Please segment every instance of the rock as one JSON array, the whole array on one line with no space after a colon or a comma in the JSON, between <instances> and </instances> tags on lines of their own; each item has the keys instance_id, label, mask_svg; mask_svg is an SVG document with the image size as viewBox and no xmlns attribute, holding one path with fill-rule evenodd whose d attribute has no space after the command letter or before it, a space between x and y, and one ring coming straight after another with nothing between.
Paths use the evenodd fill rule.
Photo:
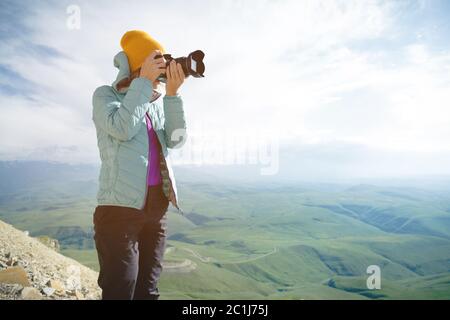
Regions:
<instances>
[{"instance_id":1,"label":"rock","mask_svg":"<svg viewBox=\"0 0 450 320\"><path fill-rule=\"evenodd\" d=\"M66 269L66 273L69 275L66 280L66 286L67 290L73 291L76 290L80 290L81 288L81 271L79 267L74 265L69 265Z\"/></svg>"},{"instance_id":2,"label":"rock","mask_svg":"<svg viewBox=\"0 0 450 320\"><path fill-rule=\"evenodd\" d=\"M18 265L18 258L16 257L12 257L5 263L9 266L14 266Z\"/></svg>"},{"instance_id":3,"label":"rock","mask_svg":"<svg viewBox=\"0 0 450 320\"><path fill-rule=\"evenodd\" d=\"M35 282L39 285L37 286L43 287L47 286L47 285L51 279L46 277L42 277L44 278L36 279L35 278Z\"/></svg>"},{"instance_id":4,"label":"rock","mask_svg":"<svg viewBox=\"0 0 450 320\"><path fill-rule=\"evenodd\" d=\"M22 299L27 300L41 300L43 297L39 291L36 288L32 287L25 287L22 291L21 295Z\"/></svg>"},{"instance_id":5,"label":"rock","mask_svg":"<svg viewBox=\"0 0 450 320\"><path fill-rule=\"evenodd\" d=\"M18 297L23 288L24 287L18 284L10 284L0 283L0 298L9 297L14 297L14 298Z\"/></svg>"},{"instance_id":6,"label":"rock","mask_svg":"<svg viewBox=\"0 0 450 320\"><path fill-rule=\"evenodd\" d=\"M43 288L42 292L43 290L43 292L46 296L50 296L55 293L56 290L54 288L48 287L44 287L46 288Z\"/></svg>"},{"instance_id":7,"label":"rock","mask_svg":"<svg viewBox=\"0 0 450 320\"><path fill-rule=\"evenodd\" d=\"M58 240L56 239L51 238L47 236L38 236L37 239L42 243L51 249L59 253L60 247Z\"/></svg>"},{"instance_id":8,"label":"rock","mask_svg":"<svg viewBox=\"0 0 450 320\"><path fill-rule=\"evenodd\" d=\"M75 290L75 295L78 300L84 300L85 298L83 294L78 290Z\"/></svg>"},{"instance_id":9,"label":"rock","mask_svg":"<svg viewBox=\"0 0 450 320\"><path fill-rule=\"evenodd\" d=\"M51 249L34 238L26 235L21 231L14 228L0 220L0 300L33 299L70 299L74 300L81 299L100 299L101 291L98 285L98 273L82 265L77 262L54 251L57 246L56 242L49 241ZM6 264L14 264L18 261L18 266L10 266ZM29 289L23 290L26 286ZM0 307L0 316L2 312Z\"/></svg>"},{"instance_id":10,"label":"rock","mask_svg":"<svg viewBox=\"0 0 450 320\"><path fill-rule=\"evenodd\" d=\"M68 291L68 294L72 296L74 296L79 300L85 300L85 296L84 295L80 290L76 289L77 290L72 290Z\"/></svg>"},{"instance_id":11,"label":"rock","mask_svg":"<svg viewBox=\"0 0 450 320\"><path fill-rule=\"evenodd\" d=\"M55 290L57 294L61 294L65 293L65 288L63 284L58 280L56 280L52 279L47 282L47 286L54 289Z\"/></svg>"},{"instance_id":12,"label":"rock","mask_svg":"<svg viewBox=\"0 0 450 320\"><path fill-rule=\"evenodd\" d=\"M0 283L17 284L19 284L25 287L27 287L31 286L31 284L28 278L28 276L26 272L22 267L18 266L13 266L15 267L10 267L6 269L0 270Z\"/></svg>"}]
</instances>

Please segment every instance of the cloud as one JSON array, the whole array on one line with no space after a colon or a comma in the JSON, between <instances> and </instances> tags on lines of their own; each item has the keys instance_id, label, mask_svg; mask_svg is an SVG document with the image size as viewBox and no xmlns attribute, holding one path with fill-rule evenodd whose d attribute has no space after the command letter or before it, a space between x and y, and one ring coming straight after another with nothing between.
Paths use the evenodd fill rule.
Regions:
<instances>
[{"instance_id":1,"label":"cloud","mask_svg":"<svg viewBox=\"0 0 450 320\"><path fill-rule=\"evenodd\" d=\"M96 87L113 81L116 71L112 65L112 57L120 50L119 39L125 31L135 28L147 30L177 57L196 49L203 49L206 53L206 78L187 80L182 91L185 102L188 123L192 133L206 136L227 131L238 136L250 131L277 135L284 144L294 141L297 145L354 143L383 152L433 152L437 155L448 151L450 134L449 88L450 82L450 51L448 45L448 16L438 9L446 2L413 1L397 2L373 1L287 1L180 1L162 2L134 1L129 3L105 1L56 1L46 4L2 2L2 39L0 77L1 90L0 121L1 139L0 154L12 157L45 157L46 153L56 153L62 161L98 162L95 131L91 119L91 95ZM72 4L79 4L81 15L81 30L68 30L66 7Z\"/></svg>"}]
</instances>

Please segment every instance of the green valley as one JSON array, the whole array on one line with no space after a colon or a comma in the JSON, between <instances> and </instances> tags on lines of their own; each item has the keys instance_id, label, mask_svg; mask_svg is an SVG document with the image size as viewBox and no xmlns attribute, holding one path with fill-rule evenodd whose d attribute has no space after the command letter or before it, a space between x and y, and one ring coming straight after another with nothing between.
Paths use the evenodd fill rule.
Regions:
<instances>
[{"instance_id":1,"label":"green valley","mask_svg":"<svg viewBox=\"0 0 450 320\"><path fill-rule=\"evenodd\" d=\"M186 168L177 168L181 204L187 215L181 216L171 208L169 212L168 242L160 287L163 299L423 299L450 299L450 195L445 187L421 188L416 186L346 183L321 184L282 182L270 184L233 182L205 177L198 181ZM59 240L62 253L75 259L94 269L98 269L97 257L92 238L92 216L95 206L96 176L92 172L67 166L61 174L35 181L14 186L0 185L0 219L34 235L45 235ZM371 265L378 265L381 271L381 290L369 290L366 285L367 269ZM57 170L48 163L49 172ZM17 164L17 171L27 164ZM77 177L76 171L85 172Z\"/></svg>"}]
</instances>

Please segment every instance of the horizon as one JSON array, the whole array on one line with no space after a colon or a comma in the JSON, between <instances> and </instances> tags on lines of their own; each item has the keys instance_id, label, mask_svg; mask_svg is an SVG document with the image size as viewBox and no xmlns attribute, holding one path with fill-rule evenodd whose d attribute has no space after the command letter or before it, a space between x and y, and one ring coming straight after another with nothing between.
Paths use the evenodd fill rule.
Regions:
<instances>
[{"instance_id":1,"label":"horizon","mask_svg":"<svg viewBox=\"0 0 450 320\"><path fill-rule=\"evenodd\" d=\"M181 165L174 167L176 173L179 178L177 180L180 185L185 185L201 183L208 183L212 181L218 185L229 185L237 186L243 183L248 186L255 187L259 185L265 190L271 186L276 189L285 186L339 186L343 187L366 186L397 188L404 188L421 189L430 191L441 190L446 190L450 185L450 175L417 175L399 176L371 177L311 178L305 177L301 178L281 176L277 175L273 176L261 176L254 167L250 170L242 169L242 166L226 166L210 164L201 166L191 165ZM85 181L92 179L97 183L97 176L93 174L98 174L100 169L100 164L94 163L78 163L78 164L55 161L31 160L16 160L6 161L0 160L0 170L5 169L10 170L4 164L12 164L19 167L34 165L50 167L58 166L67 166L78 170L78 174L83 173L82 177L74 180ZM37 175L29 171L25 172L20 172L14 171L18 178L20 174L25 180ZM49 172L45 171L40 180L45 181ZM78 169L84 169L89 171L79 171ZM74 178L69 172L70 179ZM7 182L5 188L10 184ZM17 167L12 167L15 171Z\"/></svg>"}]
</instances>

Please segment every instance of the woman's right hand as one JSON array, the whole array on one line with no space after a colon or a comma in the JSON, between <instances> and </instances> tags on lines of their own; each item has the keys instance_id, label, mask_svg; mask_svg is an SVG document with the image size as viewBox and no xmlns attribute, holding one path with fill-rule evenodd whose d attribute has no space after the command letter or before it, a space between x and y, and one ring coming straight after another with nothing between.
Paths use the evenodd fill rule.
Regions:
<instances>
[{"instance_id":1,"label":"woman's right hand","mask_svg":"<svg viewBox=\"0 0 450 320\"><path fill-rule=\"evenodd\" d=\"M158 59L153 59L158 55L162 55L162 54L159 50L155 50L148 56L144 62L141 67L140 76L149 79L153 84L159 76L163 73L165 73L166 65L165 59L162 57Z\"/></svg>"}]
</instances>

